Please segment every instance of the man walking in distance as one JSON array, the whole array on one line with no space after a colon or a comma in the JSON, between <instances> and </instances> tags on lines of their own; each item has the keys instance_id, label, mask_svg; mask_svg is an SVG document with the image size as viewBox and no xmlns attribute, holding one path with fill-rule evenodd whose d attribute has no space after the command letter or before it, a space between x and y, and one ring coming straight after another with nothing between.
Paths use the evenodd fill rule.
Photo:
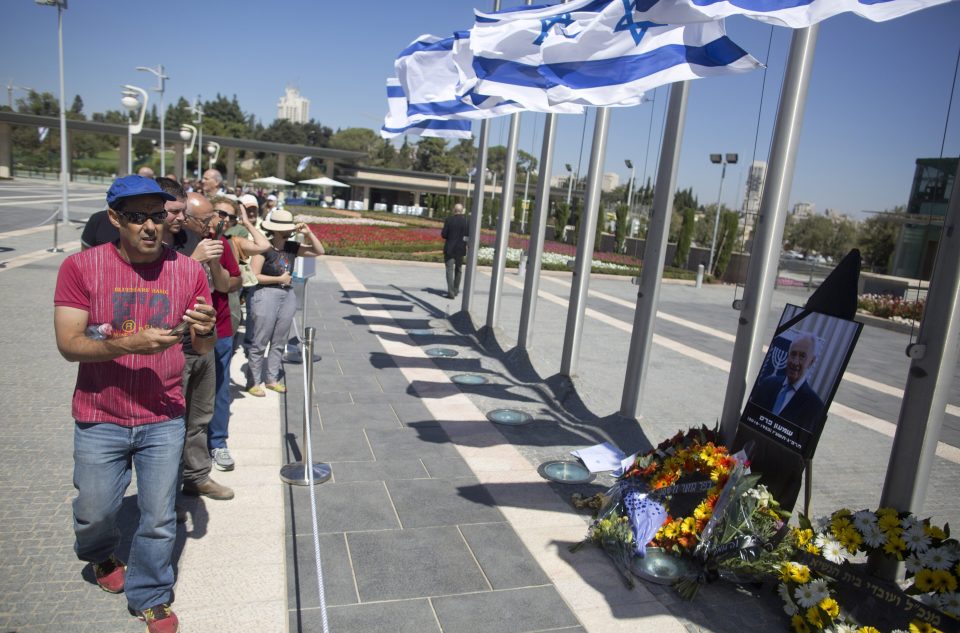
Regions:
<instances>
[{"instance_id":1,"label":"man walking in distance","mask_svg":"<svg viewBox=\"0 0 960 633\"><path fill-rule=\"evenodd\" d=\"M110 593L125 591L129 609L146 622L149 633L174 633L179 630L178 618L170 608L174 578L172 556L175 540L174 505L184 430L184 400L180 384L184 358L172 329L182 322L196 351L210 351L214 343L214 313L203 270L197 263L163 246L165 202L174 199L151 179L131 175L115 181L107 193L110 221L119 231L119 243L102 245L68 257L59 270L55 294L54 324L58 350L68 361L80 363L72 405L74 428L74 484L78 492L73 504L76 553L80 559L91 562L97 584ZM132 469L137 470L137 500L140 516L131 546L128 567L114 555L121 536L116 523L125 491L131 481Z\"/></svg>"},{"instance_id":2,"label":"man walking in distance","mask_svg":"<svg viewBox=\"0 0 960 633\"><path fill-rule=\"evenodd\" d=\"M209 199L219 195L223 195L225 192L222 185L223 181L223 175L216 169L212 168L203 172L201 180L202 193Z\"/></svg>"},{"instance_id":3,"label":"man walking in distance","mask_svg":"<svg viewBox=\"0 0 960 633\"><path fill-rule=\"evenodd\" d=\"M446 269L447 297L453 300L459 293L463 261L466 252L469 229L462 204L456 203L453 208L453 214L445 220L440 236L445 240L444 249L444 260Z\"/></svg>"},{"instance_id":4,"label":"man walking in distance","mask_svg":"<svg viewBox=\"0 0 960 633\"><path fill-rule=\"evenodd\" d=\"M214 481L210 476L212 461L208 447L208 426L214 414L216 386L216 360L213 351L205 350L201 354L192 347L190 340L185 337L183 343L185 362L183 384L187 406L186 435L183 452L183 494L191 496L203 496L217 500L228 500L234 497L233 490ZM202 195L192 192L187 194L187 207L184 213L183 228L200 240L191 257L202 264L213 293L212 302L217 314L218 331L222 322L230 329L229 305L226 295L235 279L239 285L239 270L230 252L219 239L210 239L211 223L217 217L210 202Z\"/></svg>"}]
</instances>

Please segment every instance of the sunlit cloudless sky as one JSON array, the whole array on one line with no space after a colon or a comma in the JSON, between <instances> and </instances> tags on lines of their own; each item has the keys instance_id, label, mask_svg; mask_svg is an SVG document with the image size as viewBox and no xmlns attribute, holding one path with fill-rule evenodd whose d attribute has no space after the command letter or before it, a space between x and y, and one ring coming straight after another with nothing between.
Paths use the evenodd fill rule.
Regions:
<instances>
[{"instance_id":1,"label":"sunlit cloudless sky","mask_svg":"<svg viewBox=\"0 0 960 633\"><path fill-rule=\"evenodd\" d=\"M363 127L378 129L386 109L384 79L392 74L394 56L419 34L445 35L470 27L474 8L490 10L492 2L477 5L468 0L427 0L347 2L223 0L147 2L139 0L71 0L63 18L67 104L79 93L88 113L119 108L120 88L125 82L151 89L157 80L134 67L163 65L169 77L164 102L235 94L242 108L268 126L286 85L295 85L310 102L310 116L330 128ZM879 211L906 203L917 157L948 156L960 155L960 95L955 95L951 116L947 118L960 44L960 2L951 2L881 24L850 15L837 16L821 23L790 201L812 202L819 213L828 208L857 217L864 211ZM692 81L678 175L678 188L692 187L702 204L717 201L721 168L709 162L709 153L738 152L741 162L728 168L722 194L724 205L740 208L750 160L767 158L792 30L735 17L726 23L729 37L768 66L766 71ZM57 93L57 10L28 0L1 0L0 5L0 81ZM637 181L655 176L668 90L663 86L646 105L613 109L604 172L618 172L624 184L630 174L623 159L634 161ZM586 172L594 117L591 110L584 129L584 116L561 115L553 174L565 173L565 163ZM539 157L544 115L523 114L519 148ZM508 118L500 117L491 123L491 144L506 144Z\"/></svg>"}]
</instances>

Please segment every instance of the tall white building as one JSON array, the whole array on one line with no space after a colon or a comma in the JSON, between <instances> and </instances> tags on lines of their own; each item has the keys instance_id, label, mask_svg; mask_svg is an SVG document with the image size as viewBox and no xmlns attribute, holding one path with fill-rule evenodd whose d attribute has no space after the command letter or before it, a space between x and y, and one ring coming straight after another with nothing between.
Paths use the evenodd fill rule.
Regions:
<instances>
[{"instance_id":1,"label":"tall white building","mask_svg":"<svg viewBox=\"0 0 960 633\"><path fill-rule=\"evenodd\" d=\"M607 192L611 191L619 185L619 174L612 172L603 173L601 187L602 191Z\"/></svg>"},{"instance_id":2,"label":"tall white building","mask_svg":"<svg viewBox=\"0 0 960 633\"><path fill-rule=\"evenodd\" d=\"M309 109L310 101L301 95L298 89L294 87L287 86L285 90L285 94L278 102L278 107L277 118L289 120L296 123L305 123L309 121Z\"/></svg>"},{"instance_id":3,"label":"tall white building","mask_svg":"<svg viewBox=\"0 0 960 633\"><path fill-rule=\"evenodd\" d=\"M766 161L753 161L749 169L747 174L745 195L743 203L743 211L748 214L756 214L759 212L765 180L767 165Z\"/></svg>"},{"instance_id":4,"label":"tall white building","mask_svg":"<svg viewBox=\"0 0 960 633\"><path fill-rule=\"evenodd\" d=\"M794 204L792 214L798 219L804 219L813 216L815 213L815 206L813 203L805 202L798 202Z\"/></svg>"}]
</instances>

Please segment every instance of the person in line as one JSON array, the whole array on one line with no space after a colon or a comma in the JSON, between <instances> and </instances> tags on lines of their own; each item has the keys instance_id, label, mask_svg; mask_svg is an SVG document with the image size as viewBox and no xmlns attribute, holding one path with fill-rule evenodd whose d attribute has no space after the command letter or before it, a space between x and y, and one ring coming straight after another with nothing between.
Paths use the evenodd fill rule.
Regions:
<instances>
[{"instance_id":1,"label":"person in line","mask_svg":"<svg viewBox=\"0 0 960 633\"><path fill-rule=\"evenodd\" d=\"M172 558L176 535L174 506L181 451L183 446L185 405L181 385L184 357L172 328L183 322L195 350L213 350L215 315L203 270L196 262L164 247L166 204L176 200L151 179L131 175L115 181L106 194L110 220L119 233L118 244L104 244L67 257L59 270L54 299L54 325L58 349L66 360L80 363L71 409L74 419L74 484L78 493L73 503L75 550L80 560L91 562L97 585L111 593L125 592L129 610L146 622L148 633L176 633L180 623L172 608L174 577ZM117 522L124 494L136 469L139 517L130 551L129 567L116 557L120 537Z\"/></svg>"},{"instance_id":2,"label":"person in line","mask_svg":"<svg viewBox=\"0 0 960 633\"><path fill-rule=\"evenodd\" d=\"M754 389L750 399L757 405L776 415L809 430L823 413L824 403L808 383L808 372L817 359L817 341L812 335L804 333L796 337L790 344L784 376L775 375L760 380Z\"/></svg>"},{"instance_id":3,"label":"person in line","mask_svg":"<svg viewBox=\"0 0 960 633\"><path fill-rule=\"evenodd\" d=\"M186 361L183 376L184 391L187 403L186 432L183 454L183 494L190 496L203 496L216 500L229 500L234 498L234 491L212 479L210 473L213 463L208 446L209 427L215 411L217 362L214 351L200 353L192 347L189 340L184 338L183 344ZM211 224L217 217L210 202L198 192L187 193L187 205L183 227L194 235L199 241L191 256L196 261L203 265L212 293L212 303L217 315L217 341L230 333L231 325L227 293L235 286L239 286L239 269L223 239L213 239Z\"/></svg>"},{"instance_id":4,"label":"person in line","mask_svg":"<svg viewBox=\"0 0 960 633\"><path fill-rule=\"evenodd\" d=\"M453 299L459 294L463 262L467 248L467 241L469 234L469 227L464 212L463 204L456 203L453 208L453 214L446 218L441 231L441 237L445 240L444 247L444 259L446 271L447 291L447 297Z\"/></svg>"},{"instance_id":5,"label":"person in line","mask_svg":"<svg viewBox=\"0 0 960 633\"><path fill-rule=\"evenodd\" d=\"M85 250L104 243L115 242L119 239L119 234L117 230L110 222L107 209L102 210L94 213L87 219L81 234L81 250ZM137 176L154 179L154 172L150 167L145 166L138 169Z\"/></svg>"},{"instance_id":6,"label":"person in line","mask_svg":"<svg viewBox=\"0 0 960 633\"><path fill-rule=\"evenodd\" d=\"M266 396L261 383L262 378L266 388L281 393L286 393L286 388L279 380L283 352L296 310L297 301L291 283L294 257L318 257L324 253L324 248L317 237L306 224L295 224L292 213L278 208L261 226L269 232L272 248L263 254L252 256L251 268L259 283L251 298L252 334L248 362L252 385L247 392L257 397ZM303 244L290 239L294 232L304 236L305 240ZM263 372L263 361L269 344L265 376Z\"/></svg>"},{"instance_id":7,"label":"person in line","mask_svg":"<svg viewBox=\"0 0 960 633\"><path fill-rule=\"evenodd\" d=\"M219 170L212 168L203 172L201 179L201 183L202 193L209 199L219 195L224 195L226 192L223 186L223 176Z\"/></svg>"},{"instance_id":8,"label":"person in line","mask_svg":"<svg viewBox=\"0 0 960 633\"><path fill-rule=\"evenodd\" d=\"M248 356L252 326L250 303L250 297L258 282L250 267L250 260L253 255L262 253L272 248L270 242L255 225L259 218L259 204L255 196L246 193L239 198L240 211L224 235L229 237L233 251L241 270L242 287L237 303L231 302L231 311L235 318L235 329L234 352L242 345L244 352L244 356ZM243 335L239 331L239 324L236 319L240 317L239 309L235 315L233 311L235 304L239 308L246 308L243 317ZM247 365L247 390L251 387Z\"/></svg>"}]
</instances>

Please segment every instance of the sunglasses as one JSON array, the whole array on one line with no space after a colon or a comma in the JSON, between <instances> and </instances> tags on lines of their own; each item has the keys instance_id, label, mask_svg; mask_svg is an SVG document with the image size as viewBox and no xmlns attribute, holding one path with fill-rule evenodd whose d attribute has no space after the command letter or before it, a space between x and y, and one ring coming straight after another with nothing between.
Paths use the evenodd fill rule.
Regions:
<instances>
[{"instance_id":1,"label":"sunglasses","mask_svg":"<svg viewBox=\"0 0 960 633\"><path fill-rule=\"evenodd\" d=\"M235 221L237 218L237 216L225 211L219 210L215 213L222 219Z\"/></svg>"},{"instance_id":2,"label":"sunglasses","mask_svg":"<svg viewBox=\"0 0 960 633\"><path fill-rule=\"evenodd\" d=\"M209 225L213 219L214 215L212 214L204 219L202 219L185 211L184 214L185 219L192 219L196 221L205 227Z\"/></svg>"},{"instance_id":3,"label":"sunglasses","mask_svg":"<svg viewBox=\"0 0 960 633\"><path fill-rule=\"evenodd\" d=\"M166 210L153 213L149 213L133 211L119 213L123 216L131 223L140 225L145 224L148 219L152 221L155 224L161 224L169 213Z\"/></svg>"}]
</instances>

